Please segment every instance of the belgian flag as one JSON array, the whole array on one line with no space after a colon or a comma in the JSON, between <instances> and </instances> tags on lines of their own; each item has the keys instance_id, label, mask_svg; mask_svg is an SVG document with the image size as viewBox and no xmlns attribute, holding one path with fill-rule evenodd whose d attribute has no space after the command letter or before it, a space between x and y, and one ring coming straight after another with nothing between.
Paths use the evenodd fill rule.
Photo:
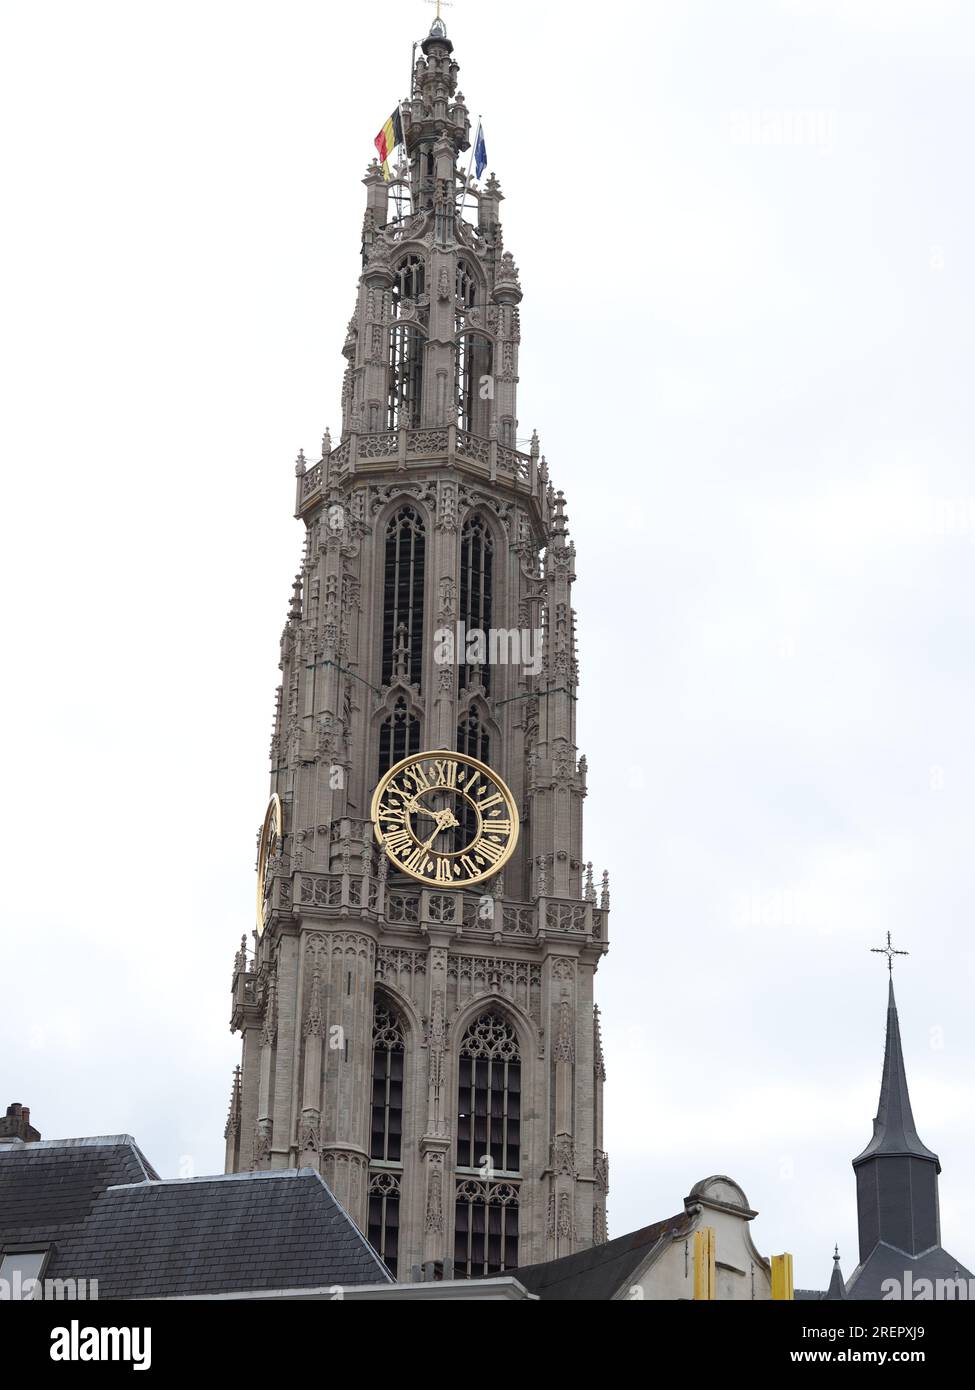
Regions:
<instances>
[{"instance_id":1,"label":"belgian flag","mask_svg":"<svg viewBox=\"0 0 975 1390\"><path fill-rule=\"evenodd\" d=\"M374 142L378 152L379 159L383 166L384 177L388 180L390 178L388 164L389 155L404 139L401 115L399 105L376 136Z\"/></svg>"}]
</instances>

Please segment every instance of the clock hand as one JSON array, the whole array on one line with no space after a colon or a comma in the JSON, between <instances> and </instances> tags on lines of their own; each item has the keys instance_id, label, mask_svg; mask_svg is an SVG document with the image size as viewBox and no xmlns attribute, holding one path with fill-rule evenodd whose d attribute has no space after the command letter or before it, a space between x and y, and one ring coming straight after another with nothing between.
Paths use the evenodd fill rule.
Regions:
<instances>
[{"instance_id":1,"label":"clock hand","mask_svg":"<svg viewBox=\"0 0 975 1390\"><path fill-rule=\"evenodd\" d=\"M456 827L460 824L449 809L445 809L433 813L437 823L433 832L423 847L426 851L430 848L433 841L443 830Z\"/></svg>"}]
</instances>

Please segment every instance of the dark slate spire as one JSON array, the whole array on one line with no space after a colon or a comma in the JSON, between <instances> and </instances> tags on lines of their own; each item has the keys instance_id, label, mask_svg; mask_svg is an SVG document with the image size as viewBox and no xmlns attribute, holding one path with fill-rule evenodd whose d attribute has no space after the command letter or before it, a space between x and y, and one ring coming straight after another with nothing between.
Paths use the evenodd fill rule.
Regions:
<instances>
[{"instance_id":1,"label":"dark slate spire","mask_svg":"<svg viewBox=\"0 0 975 1390\"><path fill-rule=\"evenodd\" d=\"M892 981L889 987L885 1054L880 1096L872 1140L852 1162L856 1173L860 1258L861 1265L880 1242L915 1256L940 1244L938 1189L939 1158L920 1141L913 1117L908 1090Z\"/></svg>"},{"instance_id":2,"label":"dark slate spire","mask_svg":"<svg viewBox=\"0 0 975 1390\"><path fill-rule=\"evenodd\" d=\"M834 1263L829 1285L823 1298L828 1301L840 1301L846 1299L846 1290L840 1266L840 1258L837 1244L834 1248Z\"/></svg>"},{"instance_id":3,"label":"dark slate spire","mask_svg":"<svg viewBox=\"0 0 975 1390\"><path fill-rule=\"evenodd\" d=\"M909 1095L899 1029L899 1024L891 976L889 986L885 1053L880 1098L871 1141L858 1157L853 1160L854 1167L871 1157L881 1155L911 1155L933 1161L941 1172L938 1156L928 1149L919 1138L913 1117Z\"/></svg>"}]
</instances>

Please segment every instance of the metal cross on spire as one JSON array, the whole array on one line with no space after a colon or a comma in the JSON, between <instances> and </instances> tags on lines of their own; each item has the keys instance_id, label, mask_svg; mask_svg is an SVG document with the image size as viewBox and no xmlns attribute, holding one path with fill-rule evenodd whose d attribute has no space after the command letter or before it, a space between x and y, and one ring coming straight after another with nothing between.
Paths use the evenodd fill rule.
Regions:
<instances>
[{"instance_id":1,"label":"metal cross on spire","mask_svg":"<svg viewBox=\"0 0 975 1390\"><path fill-rule=\"evenodd\" d=\"M879 948L868 948L874 953L886 954L888 961L888 970L892 975L893 957L896 955L908 955L909 951L898 950L892 947L891 940L891 934L889 930L887 933L887 943L885 947Z\"/></svg>"},{"instance_id":2,"label":"metal cross on spire","mask_svg":"<svg viewBox=\"0 0 975 1390\"><path fill-rule=\"evenodd\" d=\"M442 22L441 9L441 4L448 8L453 7L453 0L426 0L426 3L436 5L436 19Z\"/></svg>"}]
</instances>

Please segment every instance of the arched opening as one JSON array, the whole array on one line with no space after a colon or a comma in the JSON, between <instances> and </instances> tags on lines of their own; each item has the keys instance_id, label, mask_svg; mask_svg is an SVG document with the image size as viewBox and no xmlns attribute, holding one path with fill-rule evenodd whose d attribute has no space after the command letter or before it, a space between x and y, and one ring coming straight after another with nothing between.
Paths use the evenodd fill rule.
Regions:
<instances>
[{"instance_id":1,"label":"arched opening","mask_svg":"<svg viewBox=\"0 0 975 1390\"><path fill-rule=\"evenodd\" d=\"M485 660L477 663L464 660L459 669L459 687L465 690L472 681L475 669L486 692L490 690L490 675L488 633L492 625L493 595L493 536L482 515L476 513L467 519L462 530L459 596L459 616L465 625L466 634L476 630L484 634Z\"/></svg>"},{"instance_id":2,"label":"arched opening","mask_svg":"<svg viewBox=\"0 0 975 1390\"><path fill-rule=\"evenodd\" d=\"M464 1033L458 1051L457 1153L454 1266L457 1277L497 1274L518 1265L518 1186L514 1180L520 1173L521 1151L520 1121L521 1073L520 1049L514 1027L499 1009L489 1008L474 1018Z\"/></svg>"},{"instance_id":3,"label":"arched opening","mask_svg":"<svg viewBox=\"0 0 975 1390\"><path fill-rule=\"evenodd\" d=\"M394 708L380 726L378 775L380 779L394 765L403 759L420 751L421 720L410 712L405 696L395 700Z\"/></svg>"},{"instance_id":4,"label":"arched opening","mask_svg":"<svg viewBox=\"0 0 975 1390\"><path fill-rule=\"evenodd\" d=\"M458 425L460 429L483 437L488 437L491 409L494 391L493 370L493 342L485 335L471 331L459 333L456 345L456 376L455 385Z\"/></svg>"},{"instance_id":5,"label":"arched opening","mask_svg":"<svg viewBox=\"0 0 975 1390\"><path fill-rule=\"evenodd\" d=\"M416 321L419 316L419 301L425 290L425 263L418 256L407 256L396 266L391 294L391 314L394 321L389 338L387 415L386 424L387 429L413 428L419 425L422 405L423 367L425 340L421 329Z\"/></svg>"},{"instance_id":6,"label":"arched opening","mask_svg":"<svg viewBox=\"0 0 975 1390\"><path fill-rule=\"evenodd\" d=\"M418 686L421 682L425 571L425 527L420 513L413 506L402 506L390 519L386 527L384 565L382 682L390 685L396 678Z\"/></svg>"},{"instance_id":7,"label":"arched opening","mask_svg":"<svg viewBox=\"0 0 975 1390\"><path fill-rule=\"evenodd\" d=\"M402 1179L402 1151L405 1060L405 1029L400 1015L386 1000L378 998L374 1010L369 1199L368 1208L368 1240L395 1277L397 1273L398 1255L399 1209Z\"/></svg>"}]
</instances>

